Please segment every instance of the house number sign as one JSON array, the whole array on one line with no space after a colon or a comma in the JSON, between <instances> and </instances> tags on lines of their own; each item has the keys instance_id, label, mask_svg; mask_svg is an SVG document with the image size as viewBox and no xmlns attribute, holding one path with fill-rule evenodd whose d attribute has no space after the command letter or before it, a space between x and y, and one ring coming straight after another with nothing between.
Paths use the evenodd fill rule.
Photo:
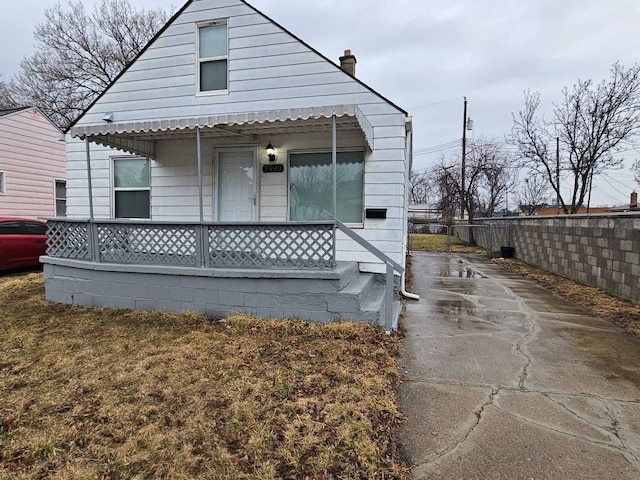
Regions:
<instances>
[{"instance_id":1,"label":"house number sign","mask_svg":"<svg viewBox=\"0 0 640 480\"><path fill-rule=\"evenodd\" d=\"M262 172L265 173L283 173L284 171L284 164L264 164L266 165L262 165Z\"/></svg>"}]
</instances>

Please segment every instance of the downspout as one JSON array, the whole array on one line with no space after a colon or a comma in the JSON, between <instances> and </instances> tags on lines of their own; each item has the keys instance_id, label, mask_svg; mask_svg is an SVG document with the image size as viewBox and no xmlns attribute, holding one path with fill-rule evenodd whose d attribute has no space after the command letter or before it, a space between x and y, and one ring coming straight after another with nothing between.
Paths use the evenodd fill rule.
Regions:
<instances>
[{"instance_id":1,"label":"downspout","mask_svg":"<svg viewBox=\"0 0 640 480\"><path fill-rule=\"evenodd\" d=\"M412 128L407 129L406 149L405 155L408 162L408 166L409 176L412 168L413 156L413 141ZM407 299L417 300L421 299L419 295L412 293L406 291L406 261L405 263L405 271L402 273L401 280L400 294ZM405 211L408 211L408 196L405 190ZM405 226L403 227L407 229L407 237L409 234L407 226L405 221ZM408 124L411 125L411 121L409 119Z\"/></svg>"}]
</instances>

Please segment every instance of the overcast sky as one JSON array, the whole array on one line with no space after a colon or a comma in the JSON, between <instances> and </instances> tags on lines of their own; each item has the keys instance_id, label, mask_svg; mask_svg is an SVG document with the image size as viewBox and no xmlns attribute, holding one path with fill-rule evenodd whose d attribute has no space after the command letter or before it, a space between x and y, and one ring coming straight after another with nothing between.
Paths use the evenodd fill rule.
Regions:
<instances>
[{"instance_id":1,"label":"overcast sky","mask_svg":"<svg viewBox=\"0 0 640 480\"><path fill-rule=\"evenodd\" d=\"M562 87L572 85L579 78L600 81L608 77L611 65L618 60L627 68L638 61L640 13L640 0L394 0L248 0L251 4L336 62L345 49L351 49L357 59L357 77L409 112L414 117L416 153L428 148L435 153L415 155L414 169L426 168L441 154L459 154L459 147L441 151L437 147L462 137L463 97L467 96L469 116L475 121L471 138L485 136L502 138L512 126L511 114L522 108L524 90L540 91L548 118ZM0 75L7 79L17 72L21 58L33 52L32 34L35 24L43 21L45 9L54 5L57 0L29 0L17 2L2 0L0 14L4 21L0 33ZM627 204L631 190L637 188L628 169L613 172L594 183L593 205ZM138 8L162 7L167 9L180 7L183 2L176 0L128 0ZM93 6L99 0L83 0L87 6Z\"/></svg>"}]
</instances>

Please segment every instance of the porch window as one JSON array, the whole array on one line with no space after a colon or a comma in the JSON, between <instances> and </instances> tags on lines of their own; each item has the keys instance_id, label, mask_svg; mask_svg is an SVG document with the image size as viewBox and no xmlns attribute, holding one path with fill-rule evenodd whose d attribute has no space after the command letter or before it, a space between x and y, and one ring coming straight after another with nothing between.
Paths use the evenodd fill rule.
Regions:
<instances>
[{"instance_id":1,"label":"porch window","mask_svg":"<svg viewBox=\"0 0 640 480\"><path fill-rule=\"evenodd\" d=\"M227 25L226 21L217 21L198 27L198 63L199 85L199 92L207 92L226 91L228 88L228 40Z\"/></svg>"},{"instance_id":2,"label":"porch window","mask_svg":"<svg viewBox=\"0 0 640 480\"><path fill-rule=\"evenodd\" d=\"M150 218L150 181L149 162L148 158L113 158L113 184L114 218Z\"/></svg>"},{"instance_id":3,"label":"porch window","mask_svg":"<svg viewBox=\"0 0 640 480\"><path fill-rule=\"evenodd\" d=\"M332 156L331 152L313 152L309 153L290 153L290 221L311 221L322 220L321 213L324 210L331 212L333 203L333 189ZM360 151L337 152L336 192L337 200L337 218L346 224L363 224L363 214L364 153Z\"/></svg>"},{"instance_id":4,"label":"porch window","mask_svg":"<svg viewBox=\"0 0 640 480\"><path fill-rule=\"evenodd\" d=\"M64 180L55 179L54 181L55 189L54 187L55 209L55 217L62 217L66 216L66 181Z\"/></svg>"}]
</instances>

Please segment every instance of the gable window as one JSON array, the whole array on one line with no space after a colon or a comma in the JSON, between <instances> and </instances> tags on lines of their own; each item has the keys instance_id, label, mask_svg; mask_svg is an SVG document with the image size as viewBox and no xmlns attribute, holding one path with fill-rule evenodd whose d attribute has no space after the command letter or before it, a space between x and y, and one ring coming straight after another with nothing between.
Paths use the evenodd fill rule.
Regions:
<instances>
[{"instance_id":1,"label":"gable window","mask_svg":"<svg viewBox=\"0 0 640 480\"><path fill-rule=\"evenodd\" d=\"M213 92L226 91L228 88L228 42L227 21L218 21L202 25L198 27L198 60L199 92Z\"/></svg>"},{"instance_id":2,"label":"gable window","mask_svg":"<svg viewBox=\"0 0 640 480\"><path fill-rule=\"evenodd\" d=\"M64 180L55 179L54 182L55 186L54 190L55 206L55 217L62 217L66 216L66 181Z\"/></svg>"},{"instance_id":3,"label":"gable window","mask_svg":"<svg viewBox=\"0 0 640 480\"><path fill-rule=\"evenodd\" d=\"M290 221L312 221L323 220L321 214L323 210L331 212L333 208L333 185L332 156L331 152L313 152L309 153L291 153L289 157L290 163ZM337 152L336 186L337 218L346 224L363 224L364 161L364 152L360 151Z\"/></svg>"},{"instance_id":4,"label":"gable window","mask_svg":"<svg viewBox=\"0 0 640 480\"><path fill-rule=\"evenodd\" d=\"M4 195L6 193L5 178L5 173L4 171L0 171L0 195Z\"/></svg>"},{"instance_id":5,"label":"gable window","mask_svg":"<svg viewBox=\"0 0 640 480\"><path fill-rule=\"evenodd\" d=\"M149 158L113 158L113 209L115 218L150 218L150 183Z\"/></svg>"}]
</instances>

